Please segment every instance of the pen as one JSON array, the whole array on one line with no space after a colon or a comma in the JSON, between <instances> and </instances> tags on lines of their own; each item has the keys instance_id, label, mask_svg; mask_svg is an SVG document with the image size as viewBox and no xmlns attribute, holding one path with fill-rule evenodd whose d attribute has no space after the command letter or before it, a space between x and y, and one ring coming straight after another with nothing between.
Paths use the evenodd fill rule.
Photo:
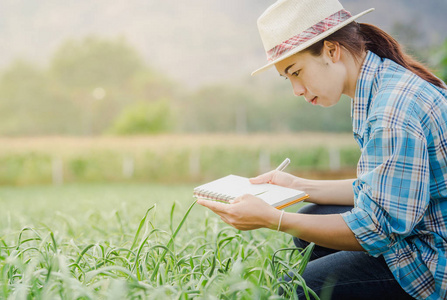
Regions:
<instances>
[{"instance_id":1,"label":"pen","mask_svg":"<svg viewBox=\"0 0 447 300\"><path fill-rule=\"evenodd\" d=\"M289 165L290 161L290 160L291 159L287 158L275 169L278 171L282 171Z\"/></svg>"}]
</instances>

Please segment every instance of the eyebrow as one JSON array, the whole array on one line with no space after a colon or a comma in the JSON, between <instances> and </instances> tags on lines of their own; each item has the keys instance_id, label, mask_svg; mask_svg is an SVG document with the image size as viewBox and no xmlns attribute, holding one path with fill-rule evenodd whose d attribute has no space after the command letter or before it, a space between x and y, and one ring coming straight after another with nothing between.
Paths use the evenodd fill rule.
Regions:
<instances>
[{"instance_id":1,"label":"eyebrow","mask_svg":"<svg viewBox=\"0 0 447 300\"><path fill-rule=\"evenodd\" d=\"M294 66L296 64L293 64L289 66L285 69L284 73L287 75L290 68Z\"/></svg>"}]
</instances>

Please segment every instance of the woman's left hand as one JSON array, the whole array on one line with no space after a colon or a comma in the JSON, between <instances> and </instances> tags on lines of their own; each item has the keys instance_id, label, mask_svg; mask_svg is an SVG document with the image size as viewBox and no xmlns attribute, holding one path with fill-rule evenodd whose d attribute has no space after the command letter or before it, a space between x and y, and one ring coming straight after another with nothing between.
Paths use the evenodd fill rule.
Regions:
<instances>
[{"instance_id":1,"label":"woman's left hand","mask_svg":"<svg viewBox=\"0 0 447 300\"><path fill-rule=\"evenodd\" d=\"M210 209L215 213L219 215L223 221L239 230L251 230L261 228L265 228L276 229L278 224L281 212L257 197L248 194L239 197L233 200L228 204L207 200L199 199L197 203Z\"/></svg>"}]
</instances>

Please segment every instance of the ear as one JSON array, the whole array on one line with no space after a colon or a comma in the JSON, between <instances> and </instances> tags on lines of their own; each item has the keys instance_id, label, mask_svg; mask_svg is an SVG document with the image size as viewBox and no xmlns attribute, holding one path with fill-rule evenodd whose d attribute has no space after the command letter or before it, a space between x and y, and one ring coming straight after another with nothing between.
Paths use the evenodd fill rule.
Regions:
<instances>
[{"instance_id":1,"label":"ear","mask_svg":"<svg viewBox=\"0 0 447 300\"><path fill-rule=\"evenodd\" d=\"M339 43L337 42L333 42L325 40L324 43L323 51L326 56L334 63L338 62L340 60L341 54L341 47Z\"/></svg>"}]
</instances>

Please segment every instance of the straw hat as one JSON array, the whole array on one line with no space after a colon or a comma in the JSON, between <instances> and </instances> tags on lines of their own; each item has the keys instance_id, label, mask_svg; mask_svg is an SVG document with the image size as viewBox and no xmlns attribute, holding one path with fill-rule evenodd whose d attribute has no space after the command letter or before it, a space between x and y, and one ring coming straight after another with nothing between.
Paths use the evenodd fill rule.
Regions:
<instances>
[{"instance_id":1,"label":"straw hat","mask_svg":"<svg viewBox=\"0 0 447 300\"><path fill-rule=\"evenodd\" d=\"M374 10L374 7L354 16L344 9L339 0L279 0L268 8L258 19L257 23L260 34L267 56L268 64L253 72L253 76L267 69L278 62L292 55L301 51L326 37L360 17Z\"/></svg>"}]
</instances>

